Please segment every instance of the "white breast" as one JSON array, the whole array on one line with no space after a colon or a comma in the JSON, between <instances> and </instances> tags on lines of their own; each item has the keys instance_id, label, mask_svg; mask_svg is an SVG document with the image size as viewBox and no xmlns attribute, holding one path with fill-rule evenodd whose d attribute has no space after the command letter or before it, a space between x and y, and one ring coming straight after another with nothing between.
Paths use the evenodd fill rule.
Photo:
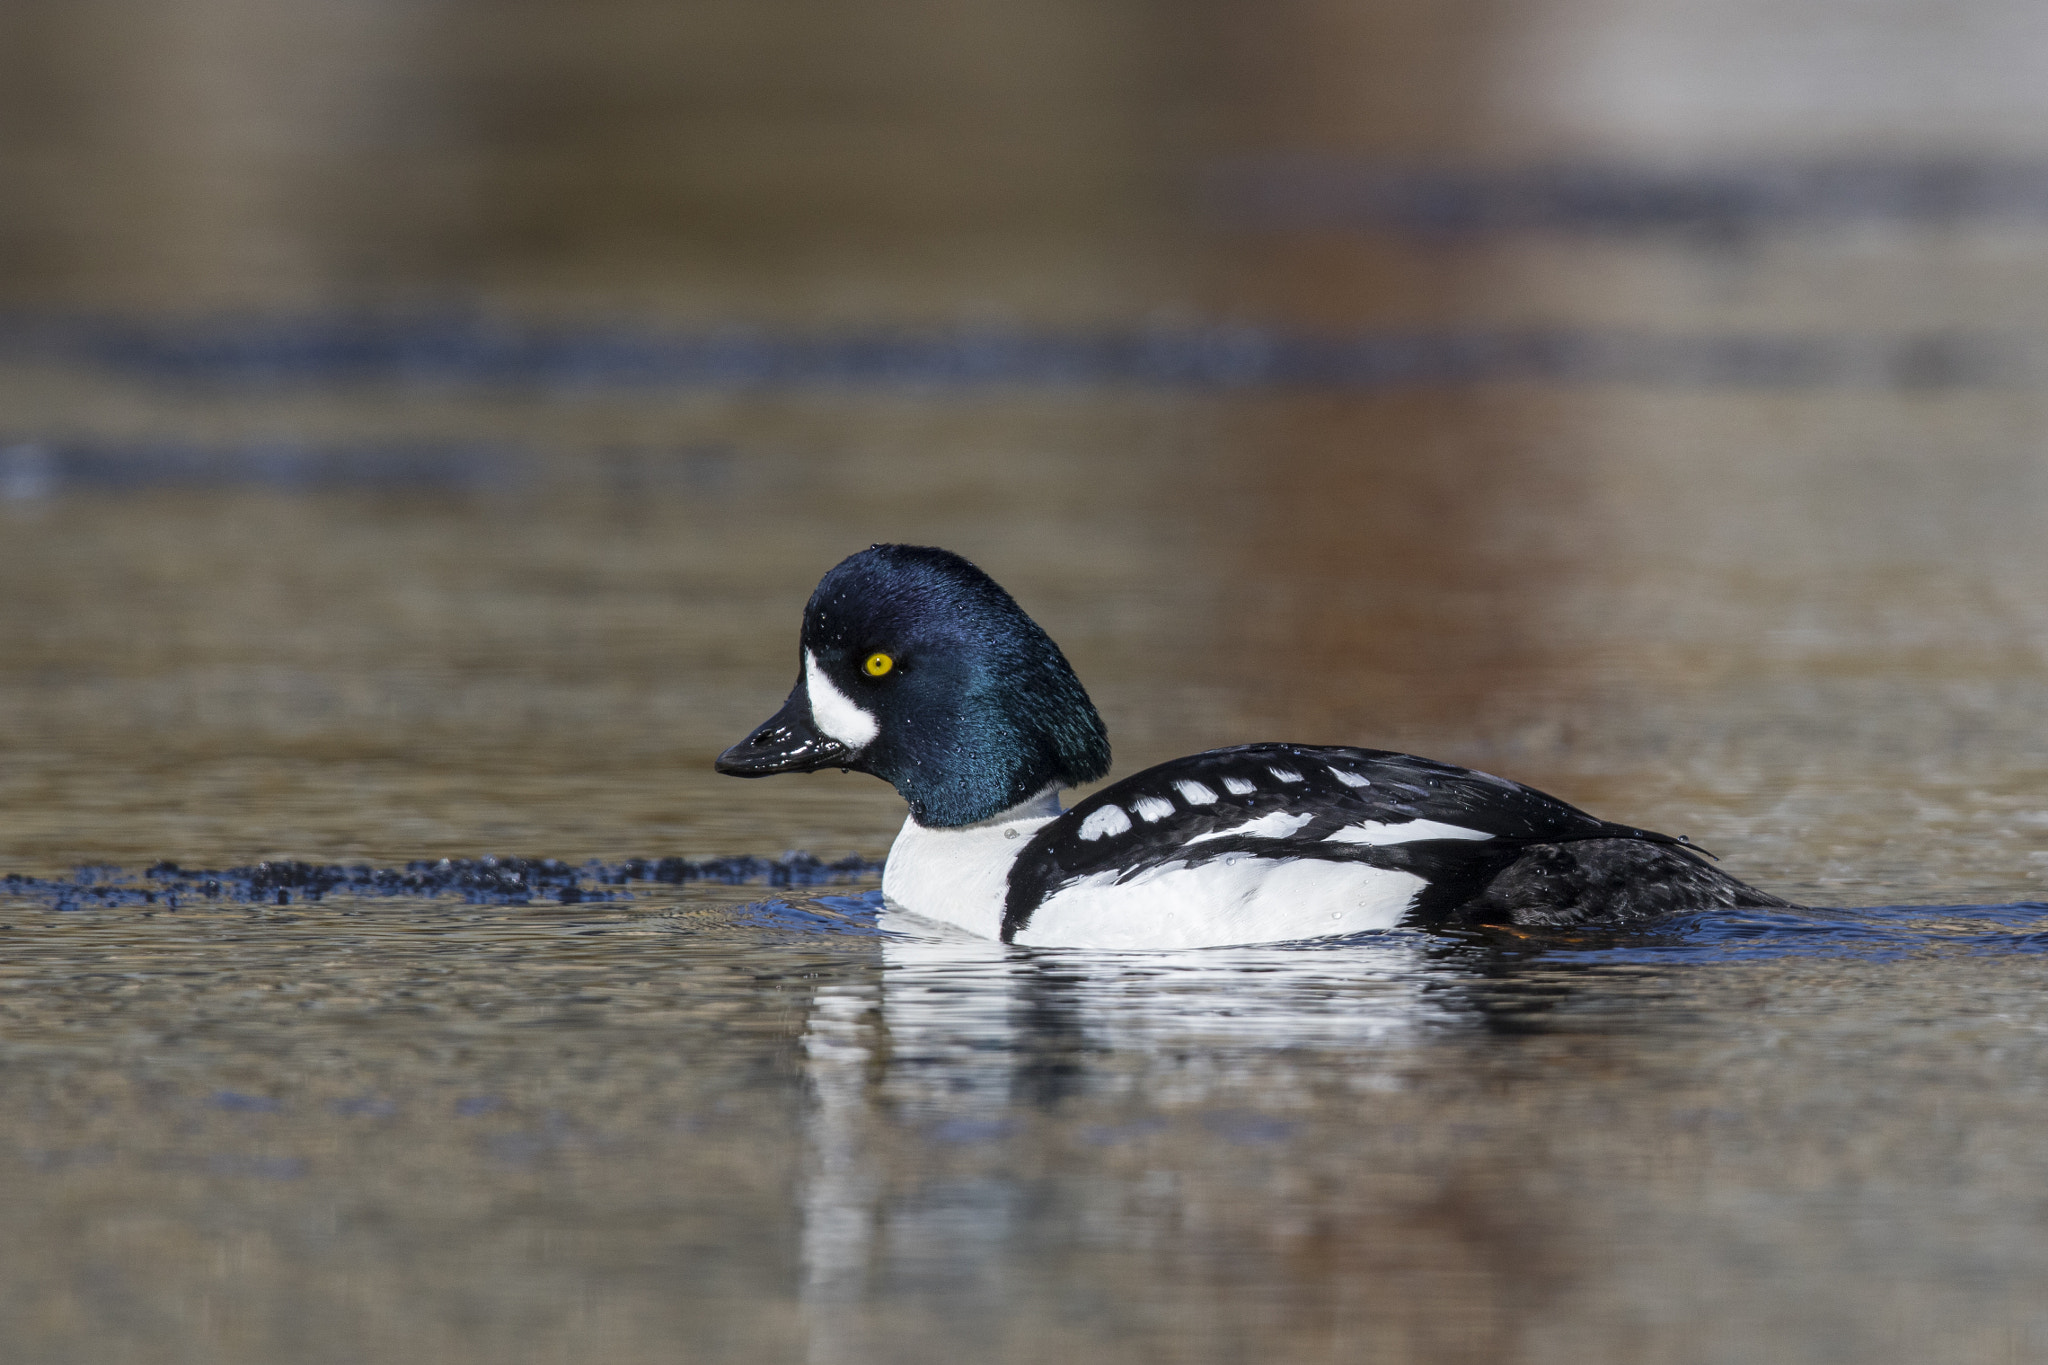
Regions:
<instances>
[{"instance_id":1,"label":"white breast","mask_svg":"<svg viewBox=\"0 0 2048 1365\"><path fill-rule=\"evenodd\" d=\"M921 917L949 924L992 939L999 937L1011 866L1033 833L1059 815L1058 794L1050 790L985 823L957 828L929 828L907 818L886 860L882 889L887 900Z\"/></svg>"},{"instance_id":2,"label":"white breast","mask_svg":"<svg viewBox=\"0 0 2048 1365\"><path fill-rule=\"evenodd\" d=\"M1119 884L1113 871L1086 877L1048 897L1014 939L1020 944L1101 949L1173 949L1281 942L1396 927L1426 882L1414 874L1356 863L1304 858L1262 858L1239 854L1198 864L1169 863Z\"/></svg>"}]
</instances>

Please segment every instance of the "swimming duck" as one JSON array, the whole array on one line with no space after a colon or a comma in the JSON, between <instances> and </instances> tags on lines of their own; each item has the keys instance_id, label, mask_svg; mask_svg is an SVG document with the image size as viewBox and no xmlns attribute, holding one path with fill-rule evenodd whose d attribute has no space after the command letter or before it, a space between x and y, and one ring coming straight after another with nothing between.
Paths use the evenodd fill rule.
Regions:
<instances>
[{"instance_id":1,"label":"swimming duck","mask_svg":"<svg viewBox=\"0 0 2048 1365\"><path fill-rule=\"evenodd\" d=\"M1558 925L1631 922L1686 910L1787 905L1715 869L1680 838L1599 819L1517 782L1419 757L1370 749L1266 743L1221 748L1166 762L1109 785L1063 810L1058 792L1103 778L1111 767L1107 729L1061 650L997 583L960 555L932 547L877 545L843 560L822 579L803 612L798 681L778 712L716 760L720 773L749 777L841 767L891 782L910 809L884 867L884 899L911 913L1009 943L1107 949L1183 948L1291 941L1416 924Z\"/></svg>"}]
</instances>

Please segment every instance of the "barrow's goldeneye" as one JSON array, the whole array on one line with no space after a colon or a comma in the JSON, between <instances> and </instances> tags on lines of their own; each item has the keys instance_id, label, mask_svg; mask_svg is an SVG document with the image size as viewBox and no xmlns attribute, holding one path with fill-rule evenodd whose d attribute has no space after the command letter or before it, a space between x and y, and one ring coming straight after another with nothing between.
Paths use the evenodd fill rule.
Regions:
<instances>
[{"instance_id":1,"label":"barrow's goldeneye","mask_svg":"<svg viewBox=\"0 0 2048 1365\"><path fill-rule=\"evenodd\" d=\"M1175 948L1286 941L1417 924L1549 925L1630 922L1684 910L1787 905L1716 870L1675 837L1601 820L1516 782L1418 757L1367 749L1264 743L1217 749L1156 765L1061 809L1057 791L1104 777L1111 762L1105 726L1061 651L998 584L962 557L934 547L875 545L831 569L803 612L800 677L780 711L717 759L719 772L748 777L835 767L872 773L895 786L911 810L884 867L884 896L905 910L1005 942L1068 947Z\"/></svg>"}]
</instances>

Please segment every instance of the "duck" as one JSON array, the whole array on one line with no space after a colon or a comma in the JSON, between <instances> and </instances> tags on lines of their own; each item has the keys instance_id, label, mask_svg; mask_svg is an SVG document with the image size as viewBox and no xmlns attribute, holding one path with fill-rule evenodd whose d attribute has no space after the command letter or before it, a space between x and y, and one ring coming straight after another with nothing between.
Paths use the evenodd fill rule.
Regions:
<instances>
[{"instance_id":1,"label":"duck","mask_svg":"<svg viewBox=\"0 0 2048 1365\"><path fill-rule=\"evenodd\" d=\"M1376 749L1268 742L1218 748L1161 763L1103 787L1063 809L1060 793L1105 778L1112 759L1106 726L1064 653L999 584L963 556L936 547L878 543L837 563L821 580L802 612L798 678L780 709L715 760L718 773L749 778L841 768L890 782L909 810L885 861L881 892L888 907L1007 945L1150 951L1284 943L1407 928L1546 928L1635 924L1685 912L1792 905L1735 879L1684 838L1603 820L1522 783L1426 758Z\"/></svg>"}]
</instances>

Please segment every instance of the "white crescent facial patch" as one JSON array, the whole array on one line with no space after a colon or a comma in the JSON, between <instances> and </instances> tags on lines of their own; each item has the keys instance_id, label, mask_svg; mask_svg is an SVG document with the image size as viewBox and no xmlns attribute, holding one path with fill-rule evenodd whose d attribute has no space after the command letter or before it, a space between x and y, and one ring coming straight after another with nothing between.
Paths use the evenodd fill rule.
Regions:
<instances>
[{"instance_id":1,"label":"white crescent facial patch","mask_svg":"<svg viewBox=\"0 0 2048 1365\"><path fill-rule=\"evenodd\" d=\"M855 751L862 749L876 737L879 727L876 718L837 688L830 678L818 665L813 654L808 649L805 653L805 682L813 723L820 733Z\"/></svg>"}]
</instances>

